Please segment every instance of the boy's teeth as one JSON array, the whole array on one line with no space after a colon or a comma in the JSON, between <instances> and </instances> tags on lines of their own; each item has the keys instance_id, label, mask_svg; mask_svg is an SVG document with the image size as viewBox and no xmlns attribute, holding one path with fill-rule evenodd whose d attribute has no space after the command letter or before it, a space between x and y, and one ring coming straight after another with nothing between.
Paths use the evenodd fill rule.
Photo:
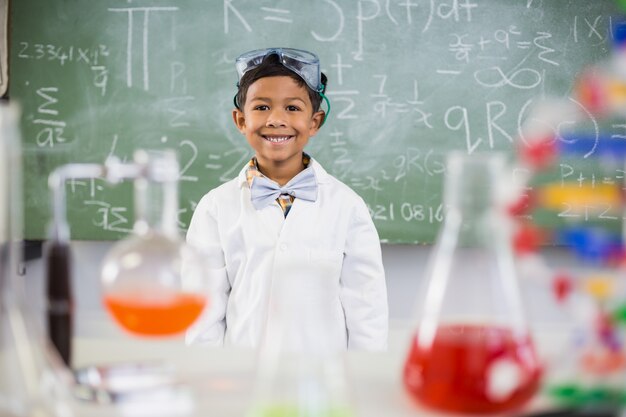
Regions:
<instances>
[{"instance_id":1,"label":"boy's teeth","mask_svg":"<svg viewBox=\"0 0 626 417\"><path fill-rule=\"evenodd\" d=\"M266 140L276 143L285 141L289 139L289 136L285 136L283 137L266 137Z\"/></svg>"}]
</instances>

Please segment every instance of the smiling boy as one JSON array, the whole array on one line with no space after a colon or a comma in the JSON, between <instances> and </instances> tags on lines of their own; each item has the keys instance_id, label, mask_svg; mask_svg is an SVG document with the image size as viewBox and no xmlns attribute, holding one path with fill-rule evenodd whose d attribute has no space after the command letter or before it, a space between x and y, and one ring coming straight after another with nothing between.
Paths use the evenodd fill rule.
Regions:
<instances>
[{"instance_id":1,"label":"smiling boy","mask_svg":"<svg viewBox=\"0 0 626 417\"><path fill-rule=\"evenodd\" d=\"M305 146L321 127L327 115L320 109L327 78L321 73L317 56L307 51L284 48L250 51L235 60L239 78L232 119L255 153L238 177L212 190L201 199L194 213L186 240L204 251L211 265L213 305L187 334L188 341L213 345L258 346L267 323L274 297L289 297L297 301L297 307L306 319L289 338L305 341L309 349L324 345L340 349L385 350L387 345L388 311L385 278L378 235L364 201L350 188L326 172L320 164L304 152ZM289 293L275 291L276 283L289 281Z\"/></svg>"}]
</instances>

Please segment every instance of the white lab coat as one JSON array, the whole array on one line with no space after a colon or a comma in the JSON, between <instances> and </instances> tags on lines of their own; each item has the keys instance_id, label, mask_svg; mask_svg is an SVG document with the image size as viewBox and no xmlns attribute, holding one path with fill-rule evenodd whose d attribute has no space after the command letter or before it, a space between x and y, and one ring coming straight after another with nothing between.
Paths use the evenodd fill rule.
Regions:
<instances>
[{"instance_id":1,"label":"white lab coat","mask_svg":"<svg viewBox=\"0 0 626 417\"><path fill-rule=\"evenodd\" d=\"M236 178L212 190L201 199L193 215L186 241L202 250L211 267L212 294L210 306L187 334L187 342L246 347L257 347L261 341L266 324L275 321L277 311L283 311L285 306L297 307L289 315L289 320L298 320L298 325L282 336L296 345L304 344L311 349L332 347L341 349L384 350L387 345L388 319L387 293L379 238L364 201L350 188L327 173L319 163L311 159L318 185L318 196L315 203L296 198L286 219L277 201L259 211L253 207L244 168Z\"/></svg>"}]
</instances>

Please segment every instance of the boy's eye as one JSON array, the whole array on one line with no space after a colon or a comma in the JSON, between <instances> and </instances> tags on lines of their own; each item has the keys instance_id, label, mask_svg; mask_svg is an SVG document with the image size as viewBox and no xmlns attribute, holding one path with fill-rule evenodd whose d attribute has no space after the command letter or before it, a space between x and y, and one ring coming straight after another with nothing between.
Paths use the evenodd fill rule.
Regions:
<instances>
[{"instance_id":1,"label":"boy's eye","mask_svg":"<svg viewBox=\"0 0 626 417\"><path fill-rule=\"evenodd\" d=\"M254 107L254 110L257 110L264 111L269 109L269 106L265 105L259 105Z\"/></svg>"},{"instance_id":2,"label":"boy's eye","mask_svg":"<svg viewBox=\"0 0 626 417\"><path fill-rule=\"evenodd\" d=\"M289 105L288 107L287 105L287 110L290 111L299 111L300 109L300 108L294 105Z\"/></svg>"}]
</instances>

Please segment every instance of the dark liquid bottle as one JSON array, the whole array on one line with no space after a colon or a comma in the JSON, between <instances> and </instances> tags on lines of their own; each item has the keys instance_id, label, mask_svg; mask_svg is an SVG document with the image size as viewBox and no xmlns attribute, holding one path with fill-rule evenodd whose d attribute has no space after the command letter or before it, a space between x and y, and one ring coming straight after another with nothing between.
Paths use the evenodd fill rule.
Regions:
<instances>
[{"instance_id":1,"label":"dark liquid bottle","mask_svg":"<svg viewBox=\"0 0 626 417\"><path fill-rule=\"evenodd\" d=\"M67 366L71 366L71 360L73 328L73 301L71 287L71 260L69 243L52 241L47 250L47 306L48 334L53 346L58 352L63 361Z\"/></svg>"},{"instance_id":2,"label":"dark liquid bottle","mask_svg":"<svg viewBox=\"0 0 626 417\"><path fill-rule=\"evenodd\" d=\"M444 201L448 210L436 244L431 254L426 274L426 290L420 308L418 327L409 349L404 368L403 380L408 393L424 406L444 412L484 415L500 413L518 409L528 402L538 390L542 371L531 336L527 329L517 286L511 243L507 229L507 219L499 207L500 184L505 177L503 157L498 154L468 156L454 153L448 159Z\"/></svg>"}]
</instances>

